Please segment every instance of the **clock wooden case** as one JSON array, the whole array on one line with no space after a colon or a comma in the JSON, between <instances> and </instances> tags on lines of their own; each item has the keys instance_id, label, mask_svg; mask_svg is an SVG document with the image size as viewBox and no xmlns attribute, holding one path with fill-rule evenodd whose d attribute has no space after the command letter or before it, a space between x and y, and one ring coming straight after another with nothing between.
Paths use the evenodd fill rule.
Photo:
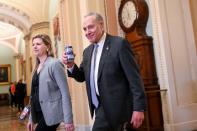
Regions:
<instances>
[{"instance_id":1,"label":"clock wooden case","mask_svg":"<svg viewBox=\"0 0 197 131\"><path fill-rule=\"evenodd\" d=\"M164 130L163 125L163 118L162 114L161 97L160 93L161 91L158 82L155 64L153 46L153 41L152 37L147 35L146 31L146 27L148 20L149 15L148 6L145 0L122 0L119 8L118 15L119 24L121 28L125 33L125 37L129 42L132 47L135 56L140 68L140 72L144 83L145 91L147 99L147 103L148 107L143 125L139 130L140 131L162 131Z\"/></svg>"}]
</instances>

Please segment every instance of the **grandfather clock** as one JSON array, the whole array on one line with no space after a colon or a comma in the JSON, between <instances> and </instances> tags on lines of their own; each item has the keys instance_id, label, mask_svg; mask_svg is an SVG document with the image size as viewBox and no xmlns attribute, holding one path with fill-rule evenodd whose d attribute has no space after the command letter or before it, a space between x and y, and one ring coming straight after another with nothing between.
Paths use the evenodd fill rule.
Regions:
<instances>
[{"instance_id":1,"label":"grandfather clock","mask_svg":"<svg viewBox=\"0 0 197 131\"><path fill-rule=\"evenodd\" d=\"M145 88L145 91L147 99L147 104L148 108L146 114L144 123L141 129L138 130L149 131L163 131L163 123L162 108L161 103L160 88L158 84L158 81L156 71L154 55L153 48L153 41L152 37L147 35L146 31L146 27L149 15L148 7L146 2L144 1L146 0L122 0L119 8L118 17L119 22L120 26L125 33L125 37L130 43L135 54L135 56L140 67L140 71L142 76Z\"/></svg>"}]
</instances>

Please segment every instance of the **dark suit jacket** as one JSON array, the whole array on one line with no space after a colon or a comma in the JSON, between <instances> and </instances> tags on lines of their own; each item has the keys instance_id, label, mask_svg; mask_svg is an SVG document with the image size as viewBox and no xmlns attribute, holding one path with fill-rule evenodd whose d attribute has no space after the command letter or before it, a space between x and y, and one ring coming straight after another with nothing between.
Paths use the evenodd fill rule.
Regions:
<instances>
[{"instance_id":1,"label":"dark suit jacket","mask_svg":"<svg viewBox=\"0 0 197 131\"><path fill-rule=\"evenodd\" d=\"M99 66L98 77L98 87L100 95L100 99L102 104L108 121L112 126L116 126L121 123L126 121L130 121L132 115L132 111L144 111L146 106L143 83L140 77L140 73L129 44L128 41L116 36L112 36L107 34L102 53ZM72 74L68 71L68 76L74 78L80 82L86 81L87 94L88 96L90 111L93 117L94 107L91 101L90 82L90 76L91 58L93 50L93 43L84 50L83 56L83 60L79 68L75 64Z\"/></svg>"}]
</instances>

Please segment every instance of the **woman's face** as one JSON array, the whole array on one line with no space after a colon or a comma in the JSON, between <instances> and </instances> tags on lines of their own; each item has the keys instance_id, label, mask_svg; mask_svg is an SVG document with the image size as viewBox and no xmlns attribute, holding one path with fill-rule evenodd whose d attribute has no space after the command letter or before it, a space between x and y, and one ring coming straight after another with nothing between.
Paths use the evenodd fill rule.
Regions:
<instances>
[{"instance_id":1,"label":"woman's face","mask_svg":"<svg viewBox=\"0 0 197 131\"><path fill-rule=\"evenodd\" d=\"M32 49L35 56L40 57L46 55L47 55L47 46L46 46L41 38L35 38L34 40L33 38L32 45Z\"/></svg>"}]
</instances>

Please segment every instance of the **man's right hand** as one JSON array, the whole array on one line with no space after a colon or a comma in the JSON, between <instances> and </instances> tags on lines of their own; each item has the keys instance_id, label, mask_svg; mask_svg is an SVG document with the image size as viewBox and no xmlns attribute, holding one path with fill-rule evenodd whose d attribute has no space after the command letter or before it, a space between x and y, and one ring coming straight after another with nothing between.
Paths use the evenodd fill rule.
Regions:
<instances>
[{"instance_id":1,"label":"man's right hand","mask_svg":"<svg viewBox=\"0 0 197 131\"><path fill-rule=\"evenodd\" d=\"M63 53L62 57L62 61L66 66L67 64L67 68L72 68L75 63L74 64L74 59L73 61L69 61L68 63L67 55L64 53Z\"/></svg>"}]
</instances>

